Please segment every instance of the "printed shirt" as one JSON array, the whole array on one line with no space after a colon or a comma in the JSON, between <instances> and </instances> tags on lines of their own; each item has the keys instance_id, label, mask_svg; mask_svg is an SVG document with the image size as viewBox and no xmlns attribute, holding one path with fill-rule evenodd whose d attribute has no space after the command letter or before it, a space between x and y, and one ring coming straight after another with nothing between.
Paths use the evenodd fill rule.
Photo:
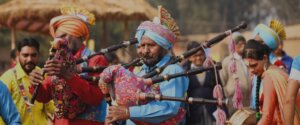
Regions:
<instances>
[{"instance_id":1,"label":"printed shirt","mask_svg":"<svg viewBox=\"0 0 300 125\"><path fill-rule=\"evenodd\" d=\"M22 124L25 125L42 125L47 124L47 121L48 113L53 114L54 110L54 106L53 101L44 104L37 101L34 102L36 103L32 106L30 106L31 112L27 109L27 105L22 95L21 96L21 91L19 85L23 83L26 95L29 100L31 99L32 94L29 93L29 88L30 84L29 79L29 75L25 73L19 62L15 67L9 70L3 74L0 78L7 87L18 110L20 114ZM16 70L17 80L17 84L15 79L14 70ZM36 69L41 69L37 67L36 67ZM32 116L34 117L32 119L31 115Z\"/></svg>"}]
</instances>

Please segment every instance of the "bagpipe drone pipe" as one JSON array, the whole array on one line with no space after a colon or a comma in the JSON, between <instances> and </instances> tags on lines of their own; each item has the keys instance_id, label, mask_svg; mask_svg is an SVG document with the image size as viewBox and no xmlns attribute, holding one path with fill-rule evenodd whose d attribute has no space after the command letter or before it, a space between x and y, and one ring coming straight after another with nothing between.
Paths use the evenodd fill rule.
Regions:
<instances>
[{"instance_id":1,"label":"bagpipe drone pipe","mask_svg":"<svg viewBox=\"0 0 300 125\"><path fill-rule=\"evenodd\" d=\"M138 95L138 99L141 100L153 100L160 101L164 100L173 101L178 101L191 104L213 104L217 105L220 104L220 102L217 101L219 100L213 99L198 98L190 97L184 97L182 98L178 97L164 96L160 94L145 93L141 93L139 94ZM221 104L226 105L228 104L228 99L225 99L221 100Z\"/></svg>"},{"instance_id":2,"label":"bagpipe drone pipe","mask_svg":"<svg viewBox=\"0 0 300 125\"><path fill-rule=\"evenodd\" d=\"M138 40L136 38L132 38L134 39L131 39L127 41L122 42L122 43L110 46L106 48L100 50L100 51L88 56L84 56L80 59L78 59L76 60L76 64L79 64L88 60L93 57L97 55L105 55L103 54L108 53L116 50L122 48L126 47L130 45L138 43Z\"/></svg>"}]
</instances>

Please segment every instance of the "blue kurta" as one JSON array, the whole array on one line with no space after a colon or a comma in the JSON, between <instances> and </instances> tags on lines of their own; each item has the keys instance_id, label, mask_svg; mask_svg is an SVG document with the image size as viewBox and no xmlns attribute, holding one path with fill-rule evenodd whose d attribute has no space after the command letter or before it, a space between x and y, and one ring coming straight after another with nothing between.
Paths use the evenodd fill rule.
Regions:
<instances>
[{"instance_id":1,"label":"blue kurta","mask_svg":"<svg viewBox=\"0 0 300 125\"><path fill-rule=\"evenodd\" d=\"M0 116L7 125L19 125L21 124L19 112L17 110L12 100L10 93L7 88L1 80L0 83Z\"/></svg>"},{"instance_id":2,"label":"blue kurta","mask_svg":"<svg viewBox=\"0 0 300 125\"><path fill-rule=\"evenodd\" d=\"M181 102L173 101L152 101L144 105L136 106L129 107L130 117L130 119L142 121L152 123L159 123L164 121L176 115L181 105ZM186 92L188 88L189 81L187 77L178 77L168 81L164 81L159 83L160 90L162 95L166 96L179 97L183 97ZM176 73L183 72L183 71L182 67L177 64L172 64L168 66L167 66L160 75L172 74ZM171 58L171 56L169 55L165 55L162 60L155 65L156 67L160 67L167 63ZM142 76L147 72L149 72L149 67L145 65L143 65L141 71L136 75L141 76ZM135 124L131 121L127 120L127 125L131 125Z\"/></svg>"}]
</instances>

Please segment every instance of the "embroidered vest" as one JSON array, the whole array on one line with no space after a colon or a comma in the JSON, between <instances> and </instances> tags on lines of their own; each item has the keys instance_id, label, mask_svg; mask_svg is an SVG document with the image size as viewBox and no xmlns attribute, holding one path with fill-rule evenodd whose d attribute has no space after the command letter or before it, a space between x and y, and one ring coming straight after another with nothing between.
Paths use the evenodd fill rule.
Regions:
<instances>
[{"instance_id":1,"label":"embroidered vest","mask_svg":"<svg viewBox=\"0 0 300 125\"><path fill-rule=\"evenodd\" d=\"M55 76L53 76L52 78L51 76L51 81L52 85L51 86L53 99L56 109L55 113L55 117L59 119L62 118L74 119L77 115L83 113L86 108L86 104L85 104L81 101L80 101L79 97L72 92L70 86L69 87L63 79L59 79Z\"/></svg>"}]
</instances>

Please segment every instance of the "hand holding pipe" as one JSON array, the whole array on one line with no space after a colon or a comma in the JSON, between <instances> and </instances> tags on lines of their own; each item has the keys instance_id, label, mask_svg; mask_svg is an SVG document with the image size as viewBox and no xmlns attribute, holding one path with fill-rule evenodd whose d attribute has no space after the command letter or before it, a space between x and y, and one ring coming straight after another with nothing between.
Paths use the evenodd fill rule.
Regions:
<instances>
[{"instance_id":1,"label":"hand holding pipe","mask_svg":"<svg viewBox=\"0 0 300 125\"><path fill-rule=\"evenodd\" d=\"M38 93L39 87L40 89L41 84L38 84L35 88L33 94L32 93L32 98L30 100L30 104L33 105L34 105L36 98L36 97ZM54 56L56 49L52 48L50 48L49 54L49 58L46 60L51 60ZM45 76L46 72L43 72L42 76L45 78Z\"/></svg>"},{"instance_id":2,"label":"hand holding pipe","mask_svg":"<svg viewBox=\"0 0 300 125\"><path fill-rule=\"evenodd\" d=\"M113 45L106 48L100 50L100 52L97 52L93 54L88 56L84 56L80 59L76 60L76 64L79 64L86 61L91 58L97 55L102 55L106 53L114 51L120 48L126 47L130 45L138 43L137 39L135 38L128 41L125 41L120 44Z\"/></svg>"},{"instance_id":3,"label":"hand holding pipe","mask_svg":"<svg viewBox=\"0 0 300 125\"><path fill-rule=\"evenodd\" d=\"M174 59L168 63L164 65L161 67L159 67L152 71L144 75L143 78L150 78L156 75L157 74L161 73L169 64L174 64L194 54L200 50L204 48L209 48L213 45L219 42L225 38L233 32L240 31L238 30L245 29L247 26L248 25L244 22L241 23L241 24L232 29L228 30L223 33L218 35L210 40L201 44L201 45L197 47L187 51L182 54L183 55L178 56Z\"/></svg>"},{"instance_id":4,"label":"hand holding pipe","mask_svg":"<svg viewBox=\"0 0 300 125\"><path fill-rule=\"evenodd\" d=\"M59 49L62 47L67 45L67 41L64 39L57 38L55 39L54 40L49 51L49 58L46 60L50 60L54 58L57 51ZM30 104L33 105L36 99L36 97L38 93L39 87L40 89L41 84L40 84L36 86L32 95L32 98L30 100ZM42 76L45 78L45 76L46 72L43 72Z\"/></svg>"},{"instance_id":5,"label":"hand holding pipe","mask_svg":"<svg viewBox=\"0 0 300 125\"><path fill-rule=\"evenodd\" d=\"M181 98L179 97L164 96L159 94L140 93L138 98L141 100L153 100L160 101L164 100L173 101L178 101L187 103L192 104L212 104L219 105L218 100L214 99L197 98L189 97L188 98L186 97ZM223 99L221 102L222 104L227 105L228 103L228 99Z\"/></svg>"}]
</instances>

